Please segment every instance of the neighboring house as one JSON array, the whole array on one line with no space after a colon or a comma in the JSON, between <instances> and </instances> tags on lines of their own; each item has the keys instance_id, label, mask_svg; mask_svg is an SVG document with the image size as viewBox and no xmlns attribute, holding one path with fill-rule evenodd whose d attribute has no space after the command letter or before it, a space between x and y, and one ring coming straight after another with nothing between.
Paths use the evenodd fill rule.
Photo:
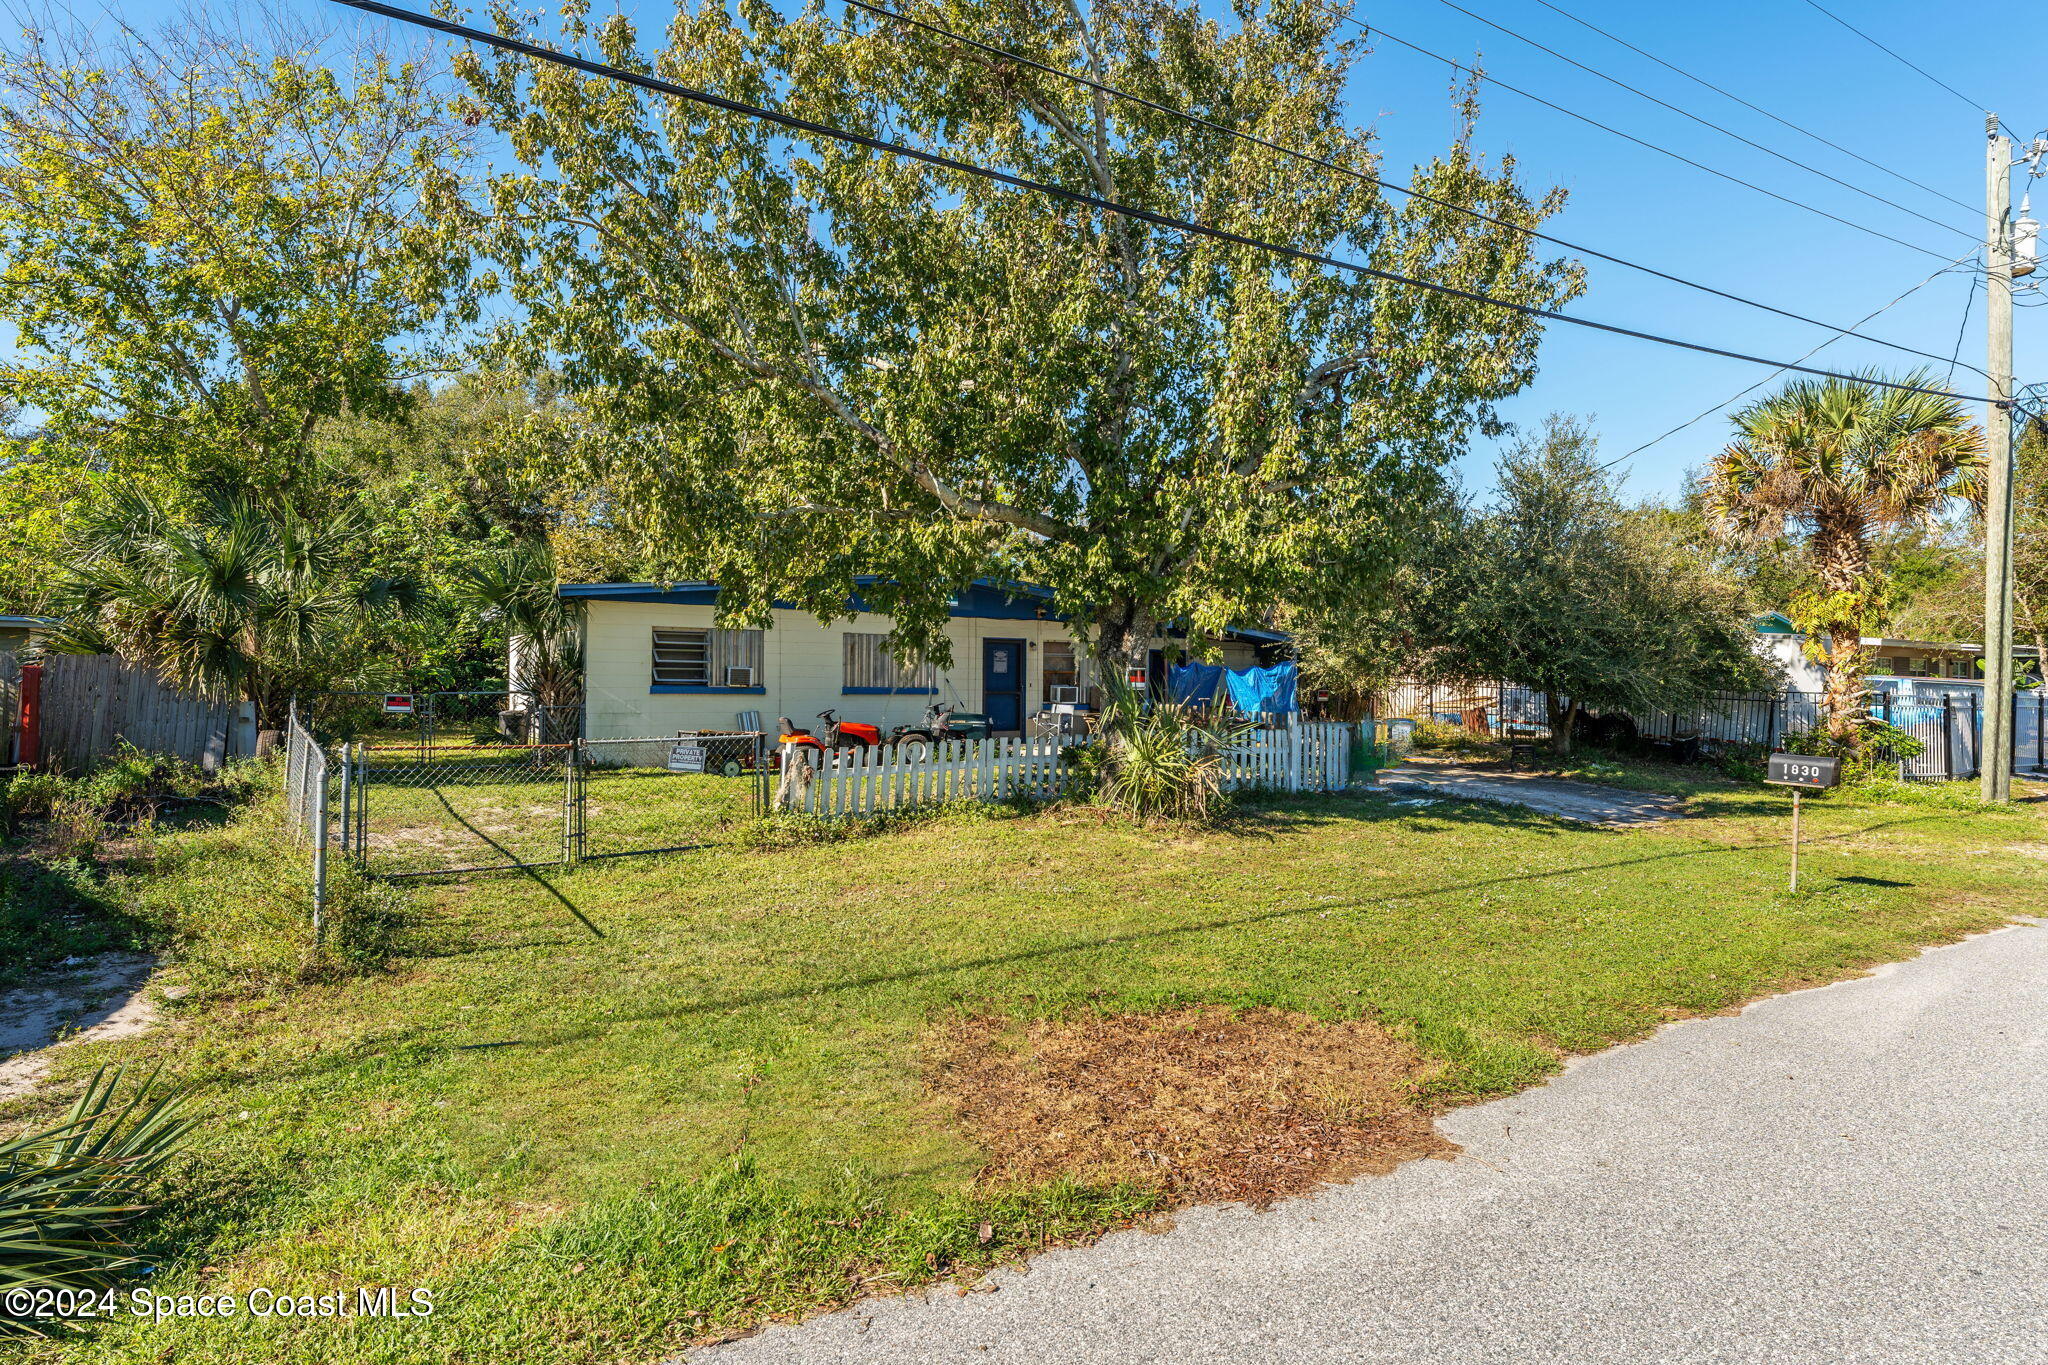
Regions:
<instances>
[{"instance_id":1,"label":"neighboring house","mask_svg":"<svg viewBox=\"0 0 2048 1365\"><path fill-rule=\"evenodd\" d=\"M11 615L0 615L0 654L12 654L18 656L27 654L40 636L58 625L57 621L42 617Z\"/></svg>"},{"instance_id":2,"label":"neighboring house","mask_svg":"<svg viewBox=\"0 0 2048 1365\"><path fill-rule=\"evenodd\" d=\"M852 600L853 617L823 626L808 612L777 606L768 630L723 629L714 624L715 584L564 584L559 593L583 606L585 732L589 738L619 738L738 728L741 713L758 711L765 726L783 715L808 728L822 709L882 726L915 723L930 700L989 715L996 733L1019 733L1033 715L1057 700L1099 705L1099 683L1048 591L983 581L959 595L951 611L951 666L901 666L883 648L893 622ZM1222 642L1222 661L1234 669L1268 661L1287 638L1276 632L1238 629ZM1181 644L1171 636L1155 639L1152 664L1155 680ZM511 686L519 691L519 649L513 649Z\"/></svg>"},{"instance_id":3,"label":"neighboring house","mask_svg":"<svg viewBox=\"0 0 2048 1365\"><path fill-rule=\"evenodd\" d=\"M1871 687L1903 697L1933 697L1982 691L1982 644L1962 642L1935 642L1863 636L1861 643L1870 656L1868 670ZM1763 642L1764 651L1786 670L1790 691L1817 692L1825 688L1827 668L1805 656L1805 638L1782 613L1767 613L1751 623ZM2016 662L2021 675L2040 676L2040 665L2033 647L2015 647Z\"/></svg>"}]
</instances>

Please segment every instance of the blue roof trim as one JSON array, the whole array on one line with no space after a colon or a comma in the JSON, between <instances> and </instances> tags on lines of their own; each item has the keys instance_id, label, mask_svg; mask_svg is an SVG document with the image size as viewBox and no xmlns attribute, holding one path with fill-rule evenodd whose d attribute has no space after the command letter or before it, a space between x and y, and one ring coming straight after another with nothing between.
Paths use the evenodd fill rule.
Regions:
<instances>
[{"instance_id":1,"label":"blue roof trim","mask_svg":"<svg viewBox=\"0 0 2048 1365\"><path fill-rule=\"evenodd\" d=\"M1052 592L1043 586L982 579L954 597L949 613L954 618L1005 620L1039 620L1066 621L1071 619L1052 605ZM575 600L651 602L676 605L716 606L718 586L705 580L672 584L628 583L560 584L558 596ZM1246 628L1228 628L1225 636L1267 644L1290 643L1291 636L1283 632ZM871 610L857 594L848 599L847 609L858 614ZM854 578L855 587L882 581L879 575L864 575ZM770 606L782 610L797 610L795 603L777 599Z\"/></svg>"}]
</instances>

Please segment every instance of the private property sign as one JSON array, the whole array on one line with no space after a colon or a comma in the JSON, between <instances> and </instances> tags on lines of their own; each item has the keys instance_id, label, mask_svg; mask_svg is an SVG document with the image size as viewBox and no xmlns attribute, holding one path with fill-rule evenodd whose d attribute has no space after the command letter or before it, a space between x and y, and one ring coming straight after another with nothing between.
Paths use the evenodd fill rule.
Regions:
<instances>
[{"instance_id":1,"label":"private property sign","mask_svg":"<svg viewBox=\"0 0 2048 1365\"><path fill-rule=\"evenodd\" d=\"M1768 755L1766 783L1806 789L1828 789L1840 784L1841 759L1836 758L1776 752Z\"/></svg>"},{"instance_id":2,"label":"private property sign","mask_svg":"<svg viewBox=\"0 0 2048 1365\"><path fill-rule=\"evenodd\" d=\"M688 742L673 744L669 754L667 766L670 771L681 773L702 773L706 771L706 750L701 744Z\"/></svg>"}]
</instances>

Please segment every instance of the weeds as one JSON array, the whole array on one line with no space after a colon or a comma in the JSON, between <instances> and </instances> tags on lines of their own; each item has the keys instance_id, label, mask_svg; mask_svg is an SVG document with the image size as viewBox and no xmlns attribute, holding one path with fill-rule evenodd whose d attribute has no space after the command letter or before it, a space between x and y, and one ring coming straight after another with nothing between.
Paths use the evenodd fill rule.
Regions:
<instances>
[{"instance_id":1,"label":"weeds","mask_svg":"<svg viewBox=\"0 0 2048 1365\"><path fill-rule=\"evenodd\" d=\"M1004 801L965 799L884 809L869 814L827 817L801 813L776 813L741 824L735 838L741 848L764 851L816 846L903 832L944 820L988 821L1014 819L1038 808L1038 803L1021 795Z\"/></svg>"},{"instance_id":2,"label":"weeds","mask_svg":"<svg viewBox=\"0 0 2048 1365\"><path fill-rule=\"evenodd\" d=\"M0 985L13 985L34 970L55 966L67 960L128 946L131 934L104 879L91 864L72 856L50 861L20 859L0 864Z\"/></svg>"},{"instance_id":3,"label":"weeds","mask_svg":"<svg viewBox=\"0 0 2048 1365\"><path fill-rule=\"evenodd\" d=\"M1462 726L1430 718L1419 718L1414 721L1412 736L1413 747L1419 750L1447 753L1465 756L1490 756L1501 752L1501 745L1491 738L1473 733Z\"/></svg>"},{"instance_id":4,"label":"weeds","mask_svg":"<svg viewBox=\"0 0 2048 1365\"><path fill-rule=\"evenodd\" d=\"M410 919L407 894L390 884L366 878L339 858L330 862L324 936L316 943L313 926L309 859L284 827L281 797L253 805L225 826L158 839L140 867L118 881L126 909L192 974L192 985L204 994L220 996L268 992L279 987L378 971L402 948Z\"/></svg>"}]
</instances>

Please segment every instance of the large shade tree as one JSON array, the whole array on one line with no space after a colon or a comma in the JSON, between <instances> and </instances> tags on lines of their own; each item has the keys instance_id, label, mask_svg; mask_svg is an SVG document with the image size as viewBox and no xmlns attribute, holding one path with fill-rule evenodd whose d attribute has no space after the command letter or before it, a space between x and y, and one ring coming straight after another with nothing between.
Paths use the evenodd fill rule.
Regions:
<instances>
[{"instance_id":1,"label":"large shade tree","mask_svg":"<svg viewBox=\"0 0 2048 1365\"><path fill-rule=\"evenodd\" d=\"M1823 710L1830 737L1840 744L1854 744L1865 709L1867 656L1860 639L1880 624L1888 603L1887 587L1873 566L1873 540L1885 531L1934 522L1959 501L1978 499L1986 462L1983 434L1956 398L1847 380L1800 380L1734 414L1735 437L1714 459L1703 477L1707 506L1722 536L1751 544L1792 530L1805 541L1813 582L1789 603L1792 618L1809 640L1809 651L1829 667ZM1935 377L1922 371L1899 381L1920 388L1936 388Z\"/></svg>"},{"instance_id":2,"label":"large shade tree","mask_svg":"<svg viewBox=\"0 0 2048 1365\"><path fill-rule=\"evenodd\" d=\"M7 396L41 413L46 437L123 474L236 481L258 489L286 489L308 478L312 435L322 421L346 412L397 415L407 404L408 355L474 307L425 224L416 193L423 171L459 164L464 136L421 67L363 48L330 68L319 36L245 36L187 21L155 37L130 29L84 33L30 22L0 50L0 313L10 328L10 349L0 368Z\"/></svg>"},{"instance_id":3,"label":"large shade tree","mask_svg":"<svg viewBox=\"0 0 2048 1365\"><path fill-rule=\"evenodd\" d=\"M1505 452L1497 465L1497 492L1489 507L1464 513L1434 538L1435 551L1406 606L1420 672L1446 679L1502 678L1543 693L1555 748L1569 752L1581 714L1589 710L1642 714L1707 702L1715 693L1746 690L1773 682L1773 671L1752 647L1741 587L1676 541L1655 509L1629 509L1620 502L1614 478L1597 459L1597 440L1584 422L1554 415L1540 432L1525 436Z\"/></svg>"},{"instance_id":4,"label":"large shade tree","mask_svg":"<svg viewBox=\"0 0 2048 1365\"><path fill-rule=\"evenodd\" d=\"M2048 682L2048 424L2035 417L2026 423L2016 448L2014 533L2015 625L2020 637L2035 649L2034 676Z\"/></svg>"},{"instance_id":5,"label":"large shade tree","mask_svg":"<svg viewBox=\"0 0 2048 1365\"><path fill-rule=\"evenodd\" d=\"M1367 588L1399 558L1401 509L1533 374L1539 326L1533 318L1100 211L501 53L459 55L472 115L507 136L523 166L495 177L481 201L440 205L451 235L480 244L527 320L510 357L526 367L556 366L594 429L582 475L601 479L660 574L719 580L727 615L759 620L778 598L830 615L845 612L854 574L887 576L863 598L897 618L899 646L943 658L948 597L978 575L1049 585L1111 668L1133 660L1169 620L1201 636L1291 599ZM1502 220L1499 227L1417 199L1395 203L1358 175L1382 169L1371 132L1347 121L1343 95L1365 49L1331 8L1298 0L1237 4L1225 23L1168 0L1010 0L919 9L984 41L1310 152L1344 169L1324 169L919 31L816 3L795 14L742 0L679 10L651 52L627 19L567 8L559 44L637 71L1143 208L1536 306L1558 306L1578 291L1576 270L1535 258L1526 232L1560 204L1523 190L1508 159L1489 166L1472 146L1472 105L1454 146L1409 177L1423 190ZM532 37L523 12L494 11L500 29Z\"/></svg>"}]
</instances>

